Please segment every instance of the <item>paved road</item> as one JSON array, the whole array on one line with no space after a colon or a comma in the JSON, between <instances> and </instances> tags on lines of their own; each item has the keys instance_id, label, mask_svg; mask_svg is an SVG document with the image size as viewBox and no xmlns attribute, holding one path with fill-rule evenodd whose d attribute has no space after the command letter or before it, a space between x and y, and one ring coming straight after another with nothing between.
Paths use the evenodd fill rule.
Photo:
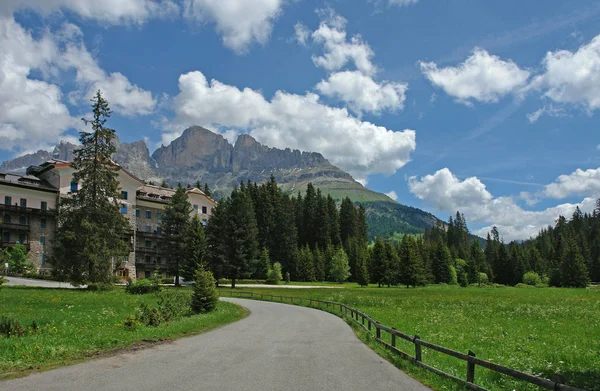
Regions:
<instances>
[{"instance_id":1,"label":"paved road","mask_svg":"<svg viewBox=\"0 0 600 391\"><path fill-rule=\"evenodd\" d=\"M77 288L68 283L64 283L53 281L35 279L31 279L16 277L8 276L10 277L4 277L8 279L8 283L4 286L27 286L49 288L64 288L75 289Z\"/></svg>"},{"instance_id":2,"label":"paved road","mask_svg":"<svg viewBox=\"0 0 600 391\"><path fill-rule=\"evenodd\" d=\"M105 390L142 390L146 391L187 390L313 391L318 390L368 391L391 390L420 391L431 390L405 374L381 358L360 341L346 323L333 315L318 310L282 304L239 299L226 299L242 305L251 311L251 315L242 320L211 332L142 350L87 362L0 383L0 390L7 391L37 390L58 391Z\"/></svg>"}]
</instances>

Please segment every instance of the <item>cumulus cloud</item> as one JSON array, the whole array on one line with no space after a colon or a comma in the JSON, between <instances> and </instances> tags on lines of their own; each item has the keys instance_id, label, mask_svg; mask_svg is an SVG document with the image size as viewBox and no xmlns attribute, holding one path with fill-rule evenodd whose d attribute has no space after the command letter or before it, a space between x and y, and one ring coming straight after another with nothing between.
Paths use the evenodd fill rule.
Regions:
<instances>
[{"instance_id":1,"label":"cumulus cloud","mask_svg":"<svg viewBox=\"0 0 600 391\"><path fill-rule=\"evenodd\" d=\"M180 75L179 82L180 93L174 99L172 105L176 113L175 123L178 128L173 128L162 137L164 143L177 136L184 127L195 124L212 126L221 130L234 129L252 134L258 141L272 147L283 148L289 147L307 151L319 151L334 164L354 175L357 180L365 180L368 175L375 173L392 174L405 165L410 159L410 154L416 147L415 130L395 131L364 121L350 115L346 109L330 107L321 103L318 95L311 93L300 95L277 91L269 102L260 92L247 88L242 89L213 80L209 82L200 71Z\"/></svg>"},{"instance_id":2,"label":"cumulus cloud","mask_svg":"<svg viewBox=\"0 0 600 391\"><path fill-rule=\"evenodd\" d=\"M585 170L579 169L570 174L561 175L552 183L546 186L544 192L543 192L545 196L559 199L566 198L573 195L585 195L600 198L600 168L595 169L589 169Z\"/></svg>"},{"instance_id":3,"label":"cumulus cloud","mask_svg":"<svg viewBox=\"0 0 600 391\"><path fill-rule=\"evenodd\" d=\"M408 179L409 190L418 198L430 204L438 210L452 213L457 210L461 211L469 221L491 224L474 232L484 237L493 225L497 226L505 240L525 239L535 236L541 228L553 224L559 215L569 216L578 205L583 212L591 212L595 205L595 198L589 197L577 204L566 203L539 211L528 211L523 209L510 197L495 197L487 190L485 185L477 178L473 177L461 180L454 175L448 168L444 168L431 175L418 178L414 176Z\"/></svg>"},{"instance_id":4,"label":"cumulus cloud","mask_svg":"<svg viewBox=\"0 0 600 391\"><path fill-rule=\"evenodd\" d=\"M548 98L555 102L581 105L590 112L600 108L600 52L600 34L588 44L582 46L574 53L567 50L562 50L555 52L548 52L543 60L544 72L533 79L530 88L544 91L544 97Z\"/></svg>"},{"instance_id":5,"label":"cumulus cloud","mask_svg":"<svg viewBox=\"0 0 600 391\"><path fill-rule=\"evenodd\" d=\"M55 79L61 72L75 70L76 74L76 83L80 89L71 93L72 96L88 97L97 88L102 88L116 111L125 114L147 114L156 104L149 93L132 84L122 75L118 73L106 74L85 48L81 40L81 33L77 27L69 24L64 25L62 29L54 33L48 31L36 39L11 17L0 17L0 140L2 149L30 149L34 147L46 149L57 140L64 137L66 131L80 126L80 121L72 117L64 102L63 91L56 85L51 83L46 79ZM44 78L32 78L31 73L38 70ZM87 100L77 100L77 104L88 104Z\"/></svg>"},{"instance_id":6,"label":"cumulus cloud","mask_svg":"<svg viewBox=\"0 0 600 391\"><path fill-rule=\"evenodd\" d=\"M310 31L306 26L299 22L297 23L296 23L294 27L295 31L295 38L297 42L304 46L306 46L308 42L310 35Z\"/></svg>"},{"instance_id":7,"label":"cumulus cloud","mask_svg":"<svg viewBox=\"0 0 600 391\"><path fill-rule=\"evenodd\" d=\"M419 62L421 70L426 77L436 86L441 88L448 94L454 97L461 103L472 104L471 99L486 103L497 102L500 98L515 92L524 87L531 73L522 69L511 60L504 60L497 56L493 55L482 49L476 48L473 54L457 67L451 67L439 68L435 62Z\"/></svg>"},{"instance_id":8,"label":"cumulus cloud","mask_svg":"<svg viewBox=\"0 0 600 391\"><path fill-rule=\"evenodd\" d=\"M96 20L113 24L134 23L141 23L150 18L157 17L161 17L173 15L179 13L179 8L175 2L171 0L104 0L100 1L96 0L3 0L0 4L0 13L10 17L14 12L24 10L32 10L40 13L44 15L65 11L70 11L75 13L84 18Z\"/></svg>"},{"instance_id":9,"label":"cumulus cloud","mask_svg":"<svg viewBox=\"0 0 600 391\"><path fill-rule=\"evenodd\" d=\"M271 34L274 21L279 17L284 0L184 0L184 17L200 22L215 21L217 31L222 35L224 45L239 54L247 52L249 46L253 43L266 44Z\"/></svg>"},{"instance_id":10,"label":"cumulus cloud","mask_svg":"<svg viewBox=\"0 0 600 391\"><path fill-rule=\"evenodd\" d=\"M348 62L353 62L358 70L367 75L371 75L376 73L377 69L372 60L374 53L368 44L362 41L361 35L356 35L347 40L345 28L347 21L342 17L336 14L329 9L327 12L321 11L321 15L324 19L320 24L317 30L314 31L311 36L314 42L323 46L324 53L320 56L313 56L312 59L315 65L323 68L331 72L339 70L345 66Z\"/></svg>"},{"instance_id":11,"label":"cumulus cloud","mask_svg":"<svg viewBox=\"0 0 600 391\"><path fill-rule=\"evenodd\" d=\"M364 112L378 113L384 110L392 110L402 109L406 98L405 93L407 89L407 85L402 83L396 83L384 81L379 84L370 77L363 74L357 71L344 71L331 74L327 80L323 80L314 87L322 94L347 102L350 108L354 111L359 113Z\"/></svg>"},{"instance_id":12,"label":"cumulus cloud","mask_svg":"<svg viewBox=\"0 0 600 391\"><path fill-rule=\"evenodd\" d=\"M392 191L385 193L384 194L390 198L396 202L398 197L396 192L392 190Z\"/></svg>"}]
</instances>

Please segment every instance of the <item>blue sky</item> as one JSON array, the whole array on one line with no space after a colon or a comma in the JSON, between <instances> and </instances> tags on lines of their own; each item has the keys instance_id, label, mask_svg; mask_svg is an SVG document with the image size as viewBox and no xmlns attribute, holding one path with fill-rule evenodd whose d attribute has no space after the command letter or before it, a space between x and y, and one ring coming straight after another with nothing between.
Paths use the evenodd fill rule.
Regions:
<instances>
[{"instance_id":1,"label":"blue sky","mask_svg":"<svg viewBox=\"0 0 600 391\"><path fill-rule=\"evenodd\" d=\"M115 110L110 123L123 141L146 140L151 151L178 136L185 127L194 124L206 126L232 139L246 131L266 145L318 151L372 189L389 194L400 202L430 211L444 219L457 208L464 212L472 230L482 236L495 223L506 240L527 238L562 214L570 215L576 204L590 212L600 194L600 27L600 4L577 1L522 2L403 0L127 0L6 0L0 7L0 156L2 160L41 148L48 149L60 139L73 139L81 125L78 119L88 111L87 99L96 88L102 88Z\"/></svg>"}]
</instances>

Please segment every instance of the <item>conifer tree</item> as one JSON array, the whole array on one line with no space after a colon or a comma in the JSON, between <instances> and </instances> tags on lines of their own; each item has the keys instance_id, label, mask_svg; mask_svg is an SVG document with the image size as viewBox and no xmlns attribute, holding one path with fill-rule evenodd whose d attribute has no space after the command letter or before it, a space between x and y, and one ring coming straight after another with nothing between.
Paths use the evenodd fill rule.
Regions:
<instances>
[{"instance_id":1,"label":"conifer tree","mask_svg":"<svg viewBox=\"0 0 600 391\"><path fill-rule=\"evenodd\" d=\"M378 236L375 241L372 252L372 271L371 278L373 282L377 282L378 286L380 287L384 284L389 284L391 271L390 264L384 241Z\"/></svg>"},{"instance_id":2,"label":"conifer tree","mask_svg":"<svg viewBox=\"0 0 600 391\"><path fill-rule=\"evenodd\" d=\"M212 193L208 185L208 183L205 183L203 188L202 190L207 196L211 197L212 195ZM201 188L198 186L199 190ZM197 184L199 185L199 183Z\"/></svg>"},{"instance_id":3,"label":"conifer tree","mask_svg":"<svg viewBox=\"0 0 600 391\"><path fill-rule=\"evenodd\" d=\"M331 261L331 264L329 272L331 279L335 282L342 283L347 280L350 275L350 269L347 256L345 252L341 246L335 253Z\"/></svg>"},{"instance_id":4,"label":"conifer tree","mask_svg":"<svg viewBox=\"0 0 600 391\"><path fill-rule=\"evenodd\" d=\"M297 269L296 265L299 241L297 231L294 200L285 195L281 195L280 199L276 206L276 212L277 218L275 221L275 229L273 235L273 244L270 250L271 259L281 264L283 273L290 273L291 278L297 279Z\"/></svg>"},{"instance_id":5,"label":"conifer tree","mask_svg":"<svg viewBox=\"0 0 600 391\"><path fill-rule=\"evenodd\" d=\"M111 114L109 104L98 90L92 101L93 118L90 122L84 119L85 125L91 125L91 132L81 131L80 136L81 147L74 151L75 157L71 167L75 170L72 181L79 184L79 190L61 199L59 206L58 227L54 242L53 273L58 279L78 285L94 282L110 282L114 271L122 259L126 259L130 251L128 244L124 240L127 230L131 229L128 221L120 211L119 202L120 197L118 177L119 167L111 161L111 156L116 152L115 141L115 131L106 127L106 123Z\"/></svg>"},{"instance_id":6,"label":"conifer tree","mask_svg":"<svg viewBox=\"0 0 600 391\"><path fill-rule=\"evenodd\" d=\"M175 276L175 287L180 285L179 278L181 274L181 268L184 263L187 254L189 254L187 246L189 241L190 223L190 216L193 210L188 198L186 191L181 185L179 185L169 203L166 207L162 220L163 235L162 236L162 244L165 251L165 258L172 272Z\"/></svg>"},{"instance_id":7,"label":"conifer tree","mask_svg":"<svg viewBox=\"0 0 600 391\"><path fill-rule=\"evenodd\" d=\"M198 269L194 275L193 295L192 296L191 306L192 312L197 314L210 312L214 310L218 303L218 292L216 288L216 282L213 275L210 271L206 271L202 269Z\"/></svg>"},{"instance_id":8,"label":"conifer tree","mask_svg":"<svg viewBox=\"0 0 600 391\"><path fill-rule=\"evenodd\" d=\"M399 254L399 261L401 266L400 281L398 281L408 287L411 286L415 287L425 285L424 272L422 262L416 247L416 244L413 238L405 234L400 245Z\"/></svg>"},{"instance_id":9,"label":"conifer tree","mask_svg":"<svg viewBox=\"0 0 600 391\"><path fill-rule=\"evenodd\" d=\"M452 282L452 278L450 270L451 262L451 255L449 250L447 246L441 241L439 241L432 262L432 268L435 280L435 283L444 283L449 284Z\"/></svg>"},{"instance_id":10,"label":"conifer tree","mask_svg":"<svg viewBox=\"0 0 600 391\"><path fill-rule=\"evenodd\" d=\"M368 264L369 255L367 247L360 247L357 254L356 263L356 272L355 278L357 283L362 287L368 286L369 281Z\"/></svg>"},{"instance_id":11,"label":"conifer tree","mask_svg":"<svg viewBox=\"0 0 600 391\"><path fill-rule=\"evenodd\" d=\"M267 248L263 248L261 252L260 258L257 271L255 277L258 279L267 279L269 271L270 270L272 269L271 263L269 255L269 251Z\"/></svg>"},{"instance_id":12,"label":"conifer tree","mask_svg":"<svg viewBox=\"0 0 600 391\"><path fill-rule=\"evenodd\" d=\"M328 194L326 199L328 211L329 223L330 242L334 247L338 247L341 245L340 230L339 212L336 204L334 199Z\"/></svg>"},{"instance_id":13,"label":"conifer tree","mask_svg":"<svg viewBox=\"0 0 600 391\"><path fill-rule=\"evenodd\" d=\"M314 282L315 280L314 262L313 255L308 245L304 245L299 252L297 264L298 268L297 272L297 276L300 281L309 282Z\"/></svg>"},{"instance_id":14,"label":"conifer tree","mask_svg":"<svg viewBox=\"0 0 600 391\"><path fill-rule=\"evenodd\" d=\"M221 201L217 206L213 208L211 217L208 221L206 229L206 260L209 267L217 279L224 278L226 273L225 268L227 257L227 248L226 233L228 217L227 214L229 205L231 201L229 198Z\"/></svg>"},{"instance_id":15,"label":"conifer tree","mask_svg":"<svg viewBox=\"0 0 600 391\"><path fill-rule=\"evenodd\" d=\"M349 197L345 197L342 201L340 209L340 236L342 243L347 250L348 246L349 237L350 238L355 236L356 224L356 210L352 202Z\"/></svg>"},{"instance_id":16,"label":"conifer tree","mask_svg":"<svg viewBox=\"0 0 600 391\"><path fill-rule=\"evenodd\" d=\"M567 239L567 247L565 256L560 266L561 286L566 287L585 288L590 282L586 266L576 241L572 236Z\"/></svg>"},{"instance_id":17,"label":"conifer tree","mask_svg":"<svg viewBox=\"0 0 600 391\"><path fill-rule=\"evenodd\" d=\"M186 256L183 261L182 270L182 275L187 281L191 281L194 277L195 271L199 269L206 269L205 257L206 249L205 229L203 226L197 214L191 220L188 226L188 231L186 237L186 241L185 246Z\"/></svg>"}]
</instances>

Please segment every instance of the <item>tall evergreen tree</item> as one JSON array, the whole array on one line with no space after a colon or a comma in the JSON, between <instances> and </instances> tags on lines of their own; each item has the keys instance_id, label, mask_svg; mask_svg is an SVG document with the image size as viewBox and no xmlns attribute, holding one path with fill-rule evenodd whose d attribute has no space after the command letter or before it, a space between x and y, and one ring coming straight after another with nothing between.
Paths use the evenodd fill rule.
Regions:
<instances>
[{"instance_id":1,"label":"tall evergreen tree","mask_svg":"<svg viewBox=\"0 0 600 391\"><path fill-rule=\"evenodd\" d=\"M130 250L125 240L127 230L131 229L128 221L120 211L119 201L120 197L118 177L119 167L110 160L116 150L114 142L116 137L115 131L106 127L106 123L111 114L109 104L98 90L92 101L93 118L90 122L84 119L85 125L91 125L92 132L80 131L81 148L76 149L72 168L74 169L73 182L79 184L79 190L61 199L59 206L58 227L54 242L53 272L60 280L67 280L76 285L92 282L107 282L111 281L114 270L122 260L127 258Z\"/></svg>"},{"instance_id":2,"label":"tall evergreen tree","mask_svg":"<svg viewBox=\"0 0 600 391\"><path fill-rule=\"evenodd\" d=\"M212 193L208 185L208 183L205 183L203 188L202 190L207 196L211 197L212 195ZM198 188L199 189L200 189L199 185Z\"/></svg>"},{"instance_id":3,"label":"tall evergreen tree","mask_svg":"<svg viewBox=\"0 0 600 391\"><path fill-rule=\"evenodd\" d=\"M372 252L372 259L371 261L372 265L371 280L377 283L380 288L384 283L389 285L391 278L391 269L385 244L383 240L378 236L375 241Z\"/></svg>"},{"instance_id":4,"label":"tall evergreen tree","mask_svg":"<svg viewBox=\"0 0 600 391\"><path fill-rule=\"evenodd\" d=\"M162 236L162 243L167 263L172 272L175 276L175 285L179 287L180 283L181 268L184 263L188 250L187 246L190 229L190 216L193 210L188 198L186 191L181 185L179 185L169 203L166 207L162 220L163 235Z\"/></svg>"},{"instance_id":5,"label":"tall evergreen tree","mask_svg":"<svg viewBox=\"0 0 600 391\"><path fill-rule=\"evenodd\" d=\"M399 259L401 270L399 282L409 287L410 286L416 287L425 285L425 277L421 258L416 246L416 243L413 238L408 235L404 235L399 250Z\"/></svg>"},{"instance_id":6,"label":"tall evergreen tree","mask_svg":"<svg viewBox=\"0 0 600 391\"><path fill-rule=\"evenodd\" d=\"M340 209L340 235L342 243L347 250L349 238L354 237L356 228L356 210L352 202L349 197L345 197L342 201Z\"/></svg>"},{"instance_id":7,"label":"tall evergreen tree","mask_svg":"<svg viewBox=\"0 0 600 391\"><path fill-rule=\"evenodd\" d=\"M560 266L561 286L567 287L585 288L590 282L586 266L576 241L573 237L568 237L566 246L567 247L565 256Z\"/></svg>"},{"instance_id":8,"label":"tall evergreen tree","mask_svg":"<svg viewBox=\"0 0 600 391\"><path fill-rule=\"evenodd\" d=\"M315 276L314 259L312 252L308 244L301 248L298 255L297 266L297 276L300 281L310 282L314 282L316 280Z\"/></svg>"},{"instance_id":9,"label":"tall evergreen tree","mask_svg":"<svg viewBox=\"0 0 600 391\"><path fill-rule=\"evenodd\" d=\"M206 270L205 256L206 250L205 228L203 226L198 215L194 215L188 226L188 230L185 244L186 256L183 261L182 270L182 275L186 280L191 281L194 277L195 272L200 269Z\"/></svg>"},{"instance_id":10,"label":"tall evergreen tree","mask_svg":"<svg viewBox=\"0 0 600 391\"><path fill-rule=\"evenodd\" d=\"M451 262L452 260L450 251L446 245L446 244L441 241L439 241L436 248L435 254L432 261L432 268L434 277L436 283L444 283L449 284L452 282L452 278L450 270Z\"/></svg>"},{"instance_id":11,"label":"tall evergreen tree","mask_svg":"<svg viewBox=\"0 0 600 391\"><path fill-rule=\"evenodd\" d=\"M360 247L356 257L356 262L355 279L358 284L362 287L368 286L369 280L368 264L369 256L369 252L367 247Z\"/></svg>"}]
</instances>

